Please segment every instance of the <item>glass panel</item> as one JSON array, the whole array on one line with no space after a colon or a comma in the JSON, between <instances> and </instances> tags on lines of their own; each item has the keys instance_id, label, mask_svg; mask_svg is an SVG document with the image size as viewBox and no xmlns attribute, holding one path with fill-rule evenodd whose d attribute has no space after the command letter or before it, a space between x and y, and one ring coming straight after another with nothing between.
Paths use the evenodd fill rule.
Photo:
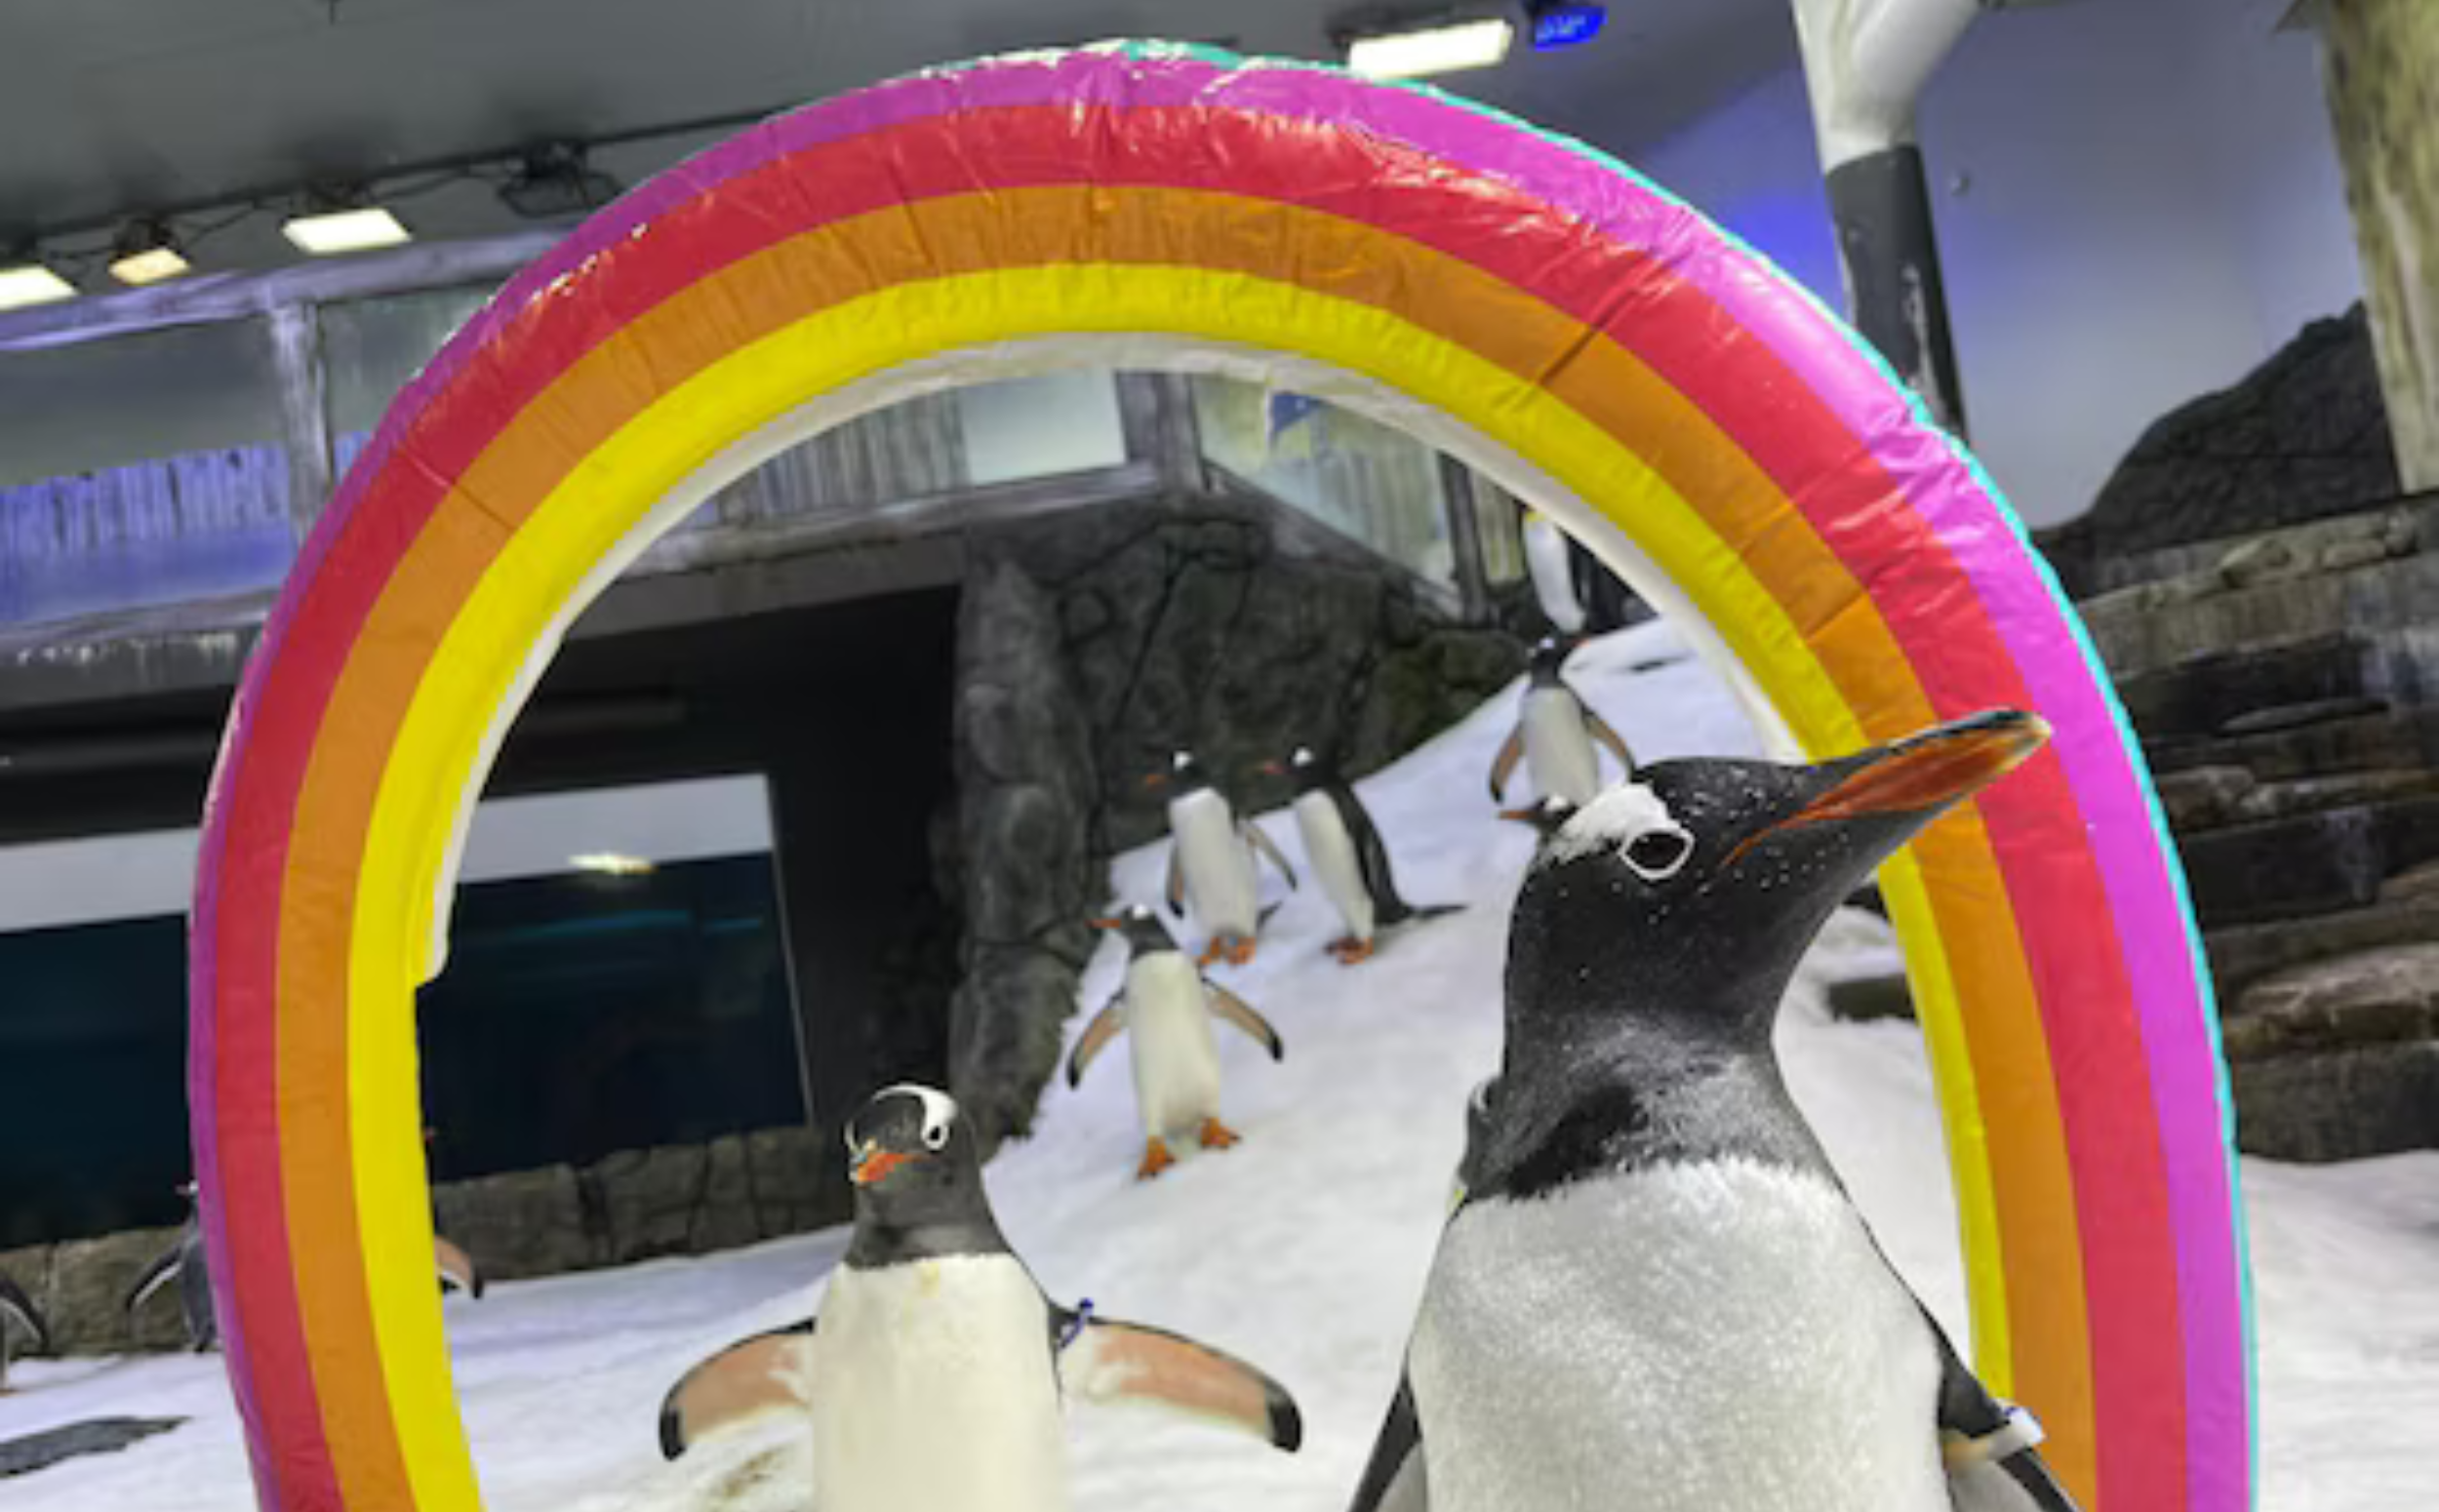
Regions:
<instances>
[{"instance_id":1,"label":"glass panel","mask_svg":"<svg viewBox=\"0 0 2439 1512\"><path fill-rule=\"evenodd\" d=\"M1471 473L1478 534L1482 547L1485 577L1490 585L1500 586L1524 579L1528 571L1521 530L1525 504L1479 471Z\"/></svg>"},{"instance_id":2,"label":"glass panel","mask_svg":"<svg viewBox=\"0 0 2439 1512\"><path fill-rule=\"evenodd\" d=\"M954 395L962 426L969 482L983 485L1121 465L1127 458L1114 375L1103 369L1043 375L961 388Z\"/></svg>"},{"instance_id":3,"label":"glass panel","mask_svg":"<svg viewBox=\"0 0 2439 1512\"><path fill-rule=\"evenodd\" d=\"M1205 458L1431 580L1453 585L1454 562L1436 451L1403 432L1316 399L1213 375L1196 375L1191 381Z\"/></svg>"},{"instance_id":4,"label":"glass panel","mask_svg":"<svg viewBox=\"0 0 2439 1512\"><path fill-rule=\"evenodd\" d=\"M321 348L328 373L328 415L334 438L356 438L375 429L393 397L420 370L458 329L489 300L497 286L478 284L346 301L323 306L320 312Z\"/></svg>"},{"instance_id":5,"label":"glass panel","mask_svg":"<svg viewBox=\"0 0 2439 1512\"><path fill-rule=\"evenodd\" d=\"M284 574L294 551L276 366L267 322L249 318L0 356L0 621L20 622L227 594L270 586Z\"/></svg>"}]
</instances>

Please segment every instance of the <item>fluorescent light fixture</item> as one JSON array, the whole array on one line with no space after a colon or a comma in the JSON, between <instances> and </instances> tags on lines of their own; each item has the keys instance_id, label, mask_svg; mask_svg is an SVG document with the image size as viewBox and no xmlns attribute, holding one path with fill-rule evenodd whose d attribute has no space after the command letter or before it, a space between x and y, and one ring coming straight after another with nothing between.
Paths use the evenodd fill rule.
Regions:
<instances>
[{"instance_id":1,"label":"fluorescent light fixture","mask_svg":"<svg viewBox=\"0 0 2439 1512\"><path fill-rule=\"evenodd\" d=\"M1504 18L1482 18L1353 38L1347 46L1347 65L1352 72L1378 79L1413 78L1495 65L1504 58L1514 38L1514 25Z\"/></svg>"},{"instance_id":2,"label":"fluorescent light fixture","mask_svg":"<svg viewBox=\"0 0 2439 1512\"><path fill-rule=\"evenodd\" d=\"M585 853L569 857L570 865L580 870L610 876L627 877L649 875L656 870L655 863L642 857L617 853Z\"/></svg>"},{"instance_id":3,"label":"fluorescent light fixture","mask_svg":"<svg viewBox=\"0 0 2439 1512\"><path fill-rule=\"evenodd\" d=\"M119 256L107 265L110 274L121 283L136 287L142 287L181 276L192 269L189 261L176 247L165 243Z\"/></svg>"},{"instance_id":4,"label":"fluorescent light fixture","mask_svg":"<svg viewBox=\"0 0 2439 1512\"><path fill-rule=\"evenodd\" d=\"M75 297L78 291L64 278L37 261L0 267L0 311L59 301Z\"/></svg>"},{"instance_id":5,"label":"fluorescent light fixture","mask_svg":"<svg viewBox=\"0 0 2439 1512\"><path fill-rule=\"evenodd\" d=\"M282 233L297 248L312 256L331 256L404 244L412 239L410 231L388 211L379 207L363 207L298 216L283 222Z\"/></svg>"}]
</instances>

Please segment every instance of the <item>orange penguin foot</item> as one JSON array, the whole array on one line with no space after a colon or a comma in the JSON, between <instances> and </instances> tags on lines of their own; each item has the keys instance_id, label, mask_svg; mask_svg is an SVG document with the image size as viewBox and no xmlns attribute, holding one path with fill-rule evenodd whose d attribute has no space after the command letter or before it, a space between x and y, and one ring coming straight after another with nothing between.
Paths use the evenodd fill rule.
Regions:
<instances>
[{"instance_id":1,"label":"orange penguin foot","mask_svg":"<svg viewBox=\"0 0 2439 1512\"><path fill-rule=\"evenodd\" d=\"M1208 942L1196 959L1197 968L1206 968L1218 961L1226 953L1228 947L1224 941L1216 938Z\"/></svg>"},{"instance_id":2,"label":"orange penguin foot","mask_svg":"<svg viewBox=\"0 0 2439 1512\"><path fill-rule=\"evenodd\" d=\"M1241 1142L1241 1136L1214 1118L1204 1120L1199 1136L1201 1146L1206 1149L1227 1149Z\"/></svg>"},{"instance_id":3,"label":"orange penguin foot","mask_svg":"<svg viewBox=\"0 0 2439 1512\"><path fill-rule=\"evenodd\" d=\"M1139 1180L1152 1179L1175 1164L1175 1159L1161 1139L1148 1139L1145 1152L1137 1174Z\"/></svg>"},{"instance_id":4,"label":"orange penguin foot","mask_svg":"<svg viewBox=\"0 0 2439 1512\"><path fill-rule=\"evenodd\" d=\"M1375 940L1359 939L1350 935L1331 942L1327 947L1330 954L1339 960L1341 965L1351 966L1372 957L1376 949Z\"/></svg>"},{"instance_id":5,"label":"orange penguin foot","mask_svg":"<svg viewBox=\"0 0 2439 1512\"><path fill-rule=\"evenodd\" d=\"M1230 936L1225 945L1225 957L1231 965L1244 965L1254 959L1257 949L1257 940L1250 936Z\"/></svg>"}]
</instances>

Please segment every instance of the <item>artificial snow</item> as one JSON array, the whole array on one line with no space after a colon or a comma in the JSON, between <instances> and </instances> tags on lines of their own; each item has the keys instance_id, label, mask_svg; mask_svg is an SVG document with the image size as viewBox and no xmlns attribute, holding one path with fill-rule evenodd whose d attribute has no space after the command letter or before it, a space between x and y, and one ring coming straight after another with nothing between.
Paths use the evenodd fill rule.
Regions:
<instances>
[{"instance_id":1,"label":"artificial snow","mask_svg":"<svg viewBox=\"0 0 2439 1512\"><path fill-rule=\"evenodd\" d=\"M1466 902L1467 911L1393 935L1379 957L1348 970L1323 954L1340 925L1310 882L1269 923L1255 963L1216 974L1276 1023L1288 1046L1283 1065L1221 1025L1224 1116L1247 1139L1228 1153L1193 1154L1153 1183L1133 1179L1141 1137L1129 1077L1104 1073L1046 1093L1036 1135L1002 1151L986 1177L1008 1237L1055 1297L1187 1333L1261 1365L1298 1396L1308 1433L1299 1455L1146 1409L1076 1407L1068 1416L1079 1512L1341 1512L1389 1396L1448 1200L1469 1089L1496 1066L1505 912L1532 844L1528 830L1496 818L1482 784L1520 702L1514 689L1360 789L1384 832L1410 900ZM706 1442L674 1465L658 1456L656 1415L665 1388L700 1357L747 1333L809 1314L845 1240L837 1231L711 1257L495 1287L483 1302L448 1301L457 1382L488 1505L497 1512L774 1512L805 1505L810 1433L778 1419ZM2381 1512L2429 1505L2429 1455L2439 1444L2439 1154L2420 1153L2324 1169L2245 1162L2259 1323L2262 1505L2277 1512ZM1837 917L1798 981L1779 1034L1791 1084L1897 1267L1960 1340L1967 1334L1955 1218L1927 1068L1910 1024L1833 1024L1822 1008L1824 980L1896 963L1886 929L1866 914ZM193 1422L117 1454L77 1460L0 1486L9 1512L241 1512L255 1505L233 1408L217 1356L20 1363L0 1403L0 1439L103 1414L188 1415ZM1733 695L1656 623L1590 643L1569 676L1645 759L1758 751ZM1123 856L1114 869L1120 898L1155 902L1167 856L1157 845ZM1117 985L1121 951L1112 939L1092 967L1082 1005L1097 1008ZM1270 835L1303 868L1296 827L1284 810L1262 817Z\"/></svg>"}]
</instances>

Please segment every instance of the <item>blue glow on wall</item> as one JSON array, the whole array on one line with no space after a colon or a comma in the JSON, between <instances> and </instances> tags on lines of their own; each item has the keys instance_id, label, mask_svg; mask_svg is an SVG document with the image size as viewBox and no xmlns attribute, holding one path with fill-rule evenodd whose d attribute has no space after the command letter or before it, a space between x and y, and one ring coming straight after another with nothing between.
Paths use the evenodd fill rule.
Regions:
<instances>
[{"instance_id":1,"label":"blue glow on wall","mask_svg":"<svg viewBox=\"0 0 2439 1512\"><path fill-rule=\"evenodd\" d=\"M1597 36L1605 24L1607 10L1604 5L1581 3L1562 3L1534 11L1532 44L1536 51L1549 51L1581 44Z\"/></svg>"}]
</instances>

